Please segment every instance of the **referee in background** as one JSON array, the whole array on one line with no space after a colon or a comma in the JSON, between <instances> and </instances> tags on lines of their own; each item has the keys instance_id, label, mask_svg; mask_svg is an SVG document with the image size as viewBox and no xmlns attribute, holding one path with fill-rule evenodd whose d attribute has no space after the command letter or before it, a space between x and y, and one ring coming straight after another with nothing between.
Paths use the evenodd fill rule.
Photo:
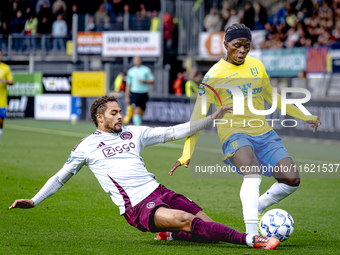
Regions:
<instances>
[{"instance_id":1,"label":"referee in background","mask_svg":"<svg viewBox=\"0 0 340 255\"><path fill-rule=\"evenodd\" d=\"M134 56L133 61L134 67L130 68L127 73L125 96L126 104L131 105L134 110L133 121L133 125L140 126L142 123L142 117L146 107L146 103L148 100L148 84L154 84L154 77L150 69L142 64L142 59L138 56Z\"/></svg>"}]
</instances>

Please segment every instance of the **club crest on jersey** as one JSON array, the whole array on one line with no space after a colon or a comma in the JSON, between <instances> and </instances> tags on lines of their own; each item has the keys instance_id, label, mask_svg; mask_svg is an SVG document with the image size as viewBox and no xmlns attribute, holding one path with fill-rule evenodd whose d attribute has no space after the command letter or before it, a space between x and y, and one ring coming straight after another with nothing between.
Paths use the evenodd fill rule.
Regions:
<instances>
[{"instance_id":1,"label":"club crest on jersey","mask_svg":"<svg viewBox=\"0 0 340 255\"><path fill-rule=\"evenodd\" d=\"M239 147L238 142L237 140L232 142L233 149L235 149Z\"/></svg>"},{"instance_id":2,"label":"club crest on jersey","mask_svg":"<svg viewBox=\"0 0 340 255\"><path fill-rule=\"evenodd\" d=\"M153 208L154 206L155 208L155 202L151 202L147 203L146 207L149 209Z\"/></svg>"},{"instance_id":3,"label":"club crest on jersey","mask_svg":"<svg viewBox=\"0 0 340 255\"><path fill-rule=\"evenodd\" d=\"M121 139L124 140L130 140L132 137L133 136L132 133L128 132L123 132L120 136Z\"/></svg>"},{"instance_id":4,"label":"club crest on jersey","mask_svg":"<svg viewBox=\"0 0 340 255\"><path fill-rule=\"evenodd\" d=\"M258 71L256 67L252 67L251 69L250 67L251 72L254 77L257 77L258 75Z\"/></svg>"}]
</instances>

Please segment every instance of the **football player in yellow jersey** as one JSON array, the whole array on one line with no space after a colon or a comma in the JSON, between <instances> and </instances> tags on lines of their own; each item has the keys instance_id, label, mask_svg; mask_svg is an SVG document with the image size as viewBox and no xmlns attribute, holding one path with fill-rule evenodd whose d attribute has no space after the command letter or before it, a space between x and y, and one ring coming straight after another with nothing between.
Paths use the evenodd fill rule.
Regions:
<instances>
[{"instance_id":1,"label":"football player in yellow jersey","mask_svg":"<svg viewBox=\"0 0 340 255\"><path fill-rule=\"evenodd\" d=\"M229 115L229 125L217 125L218 132L222 145L224 156L224 162L233 167L244 177L240 192L243 210L244 221L246 226L246 233L258 233L257 226L258 219L267 207L278 202L294 192L299 186L301 180L292 160L276 132L268 124L265 120L265 116L253 114L247 103L248 88L251 88L253 107L258 110L264 110L264 100L271 104L273 99L273 90L262 62L258 59L247 56L250 49L251 39L251 32L244 24L234 24L226 30L224 45L227 52L226 58L222 59L211 68L206 75L200 88L200 94L197 98L195 106L191 117L191 121L205 117L201 111L203 96L208 90L217 92L215 98L221 101L206 97L207 108L216 101L216 107L233 105L233 92L218 85L225 84L237 86L242 91L245 101L243 115ZM171 176L177 167L184 164L187 168L200 132L186 139L182 155L175 164L169 173ZM312 125L315 133L321 123L316 116L306 115L296 107L292 105L287 105L287 115L303 120ZM263 195L259 196L259 189L262 178L261 174L274 177L277 181ZM253 119L262 120L263 125L254 124L250 125L244 124ZM277 94L277 108L281 110L281 96ZM234 121L234 125L230 126L230 120ZM227 114L224 118L228 119Z\"/></svg>"},{"instance_id":2,"label":"football player in yellow jersey","mask_svg":"<svg viewBox=\"0 0 340 255\"><path fill-rule=\"evenodd\" d=\"M2 60L2 52L0 49L0 139L3 133L3 123L6 116L7 98L7 85L13 85L13 79L10 70L9 66L1 62Z\"/></svg>"}]
</instances>

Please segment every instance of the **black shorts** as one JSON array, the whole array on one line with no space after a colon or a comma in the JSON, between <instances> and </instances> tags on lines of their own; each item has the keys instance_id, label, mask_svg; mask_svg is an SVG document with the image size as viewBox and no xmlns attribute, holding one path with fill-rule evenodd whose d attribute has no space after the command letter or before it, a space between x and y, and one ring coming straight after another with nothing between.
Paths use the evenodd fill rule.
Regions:
<instances>
[{"instance_id":1,"label":"black shorts","mask_svg":"<svg viewBox=\"0 0 340 255\"><path fill-rule=\"evenodd\" d=\"M146 107L146 103L148 100L148 94L146 93L132 93L131 91L130 96L131 104L132 108L138 107L138 106L142 108L143 112L144 111Z\"/></svg>"}]
</instances>

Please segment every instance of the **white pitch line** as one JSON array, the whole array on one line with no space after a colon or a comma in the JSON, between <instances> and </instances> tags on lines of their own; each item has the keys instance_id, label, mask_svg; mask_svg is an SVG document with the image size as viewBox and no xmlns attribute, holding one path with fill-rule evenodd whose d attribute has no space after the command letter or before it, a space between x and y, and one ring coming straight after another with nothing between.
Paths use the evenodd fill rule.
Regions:
<instances>
[{"instance_id":1,"label":"white pitch line","mask_svg":"<svg viewBox=\"0 0 340 255\"><path fill-rule=\"evenodd\" d=\"M49 129L34 127L29 127L13 125L8 124L4 126L6 127L5 128L16 130L32 132L50 134L60 135L64 136L77 137L84 137L88 134L86 133L78 133L66 131L57 130Z\"/></svg>"},{"instance_id":2,"label":"white pitch line","mask_svg":"<svg viewBox=\"0 0 340 255\"><path fill-rule=\"evenodd\" d=\"M66 131L64 131L49 129L34 127L27 127L8 124L4 126L9 129L25 131L32 132L50 134L66 136L75 137L80 137L82 138L89 134L87 133L78 133ZM292 156L295 161L300 162L305 162L317 164L329 163L334 164L339 164L340 162L330 161L325 161L312 159L304 158L299 158ZM200 151L214 153L222 153L221 149L208 148L202 147L195 147L195 151ZM170 148L177 149L183 149L183 145L177 144L169 143L167 144L159 144L155 146Z\"/></svg>"}]
</instances>

